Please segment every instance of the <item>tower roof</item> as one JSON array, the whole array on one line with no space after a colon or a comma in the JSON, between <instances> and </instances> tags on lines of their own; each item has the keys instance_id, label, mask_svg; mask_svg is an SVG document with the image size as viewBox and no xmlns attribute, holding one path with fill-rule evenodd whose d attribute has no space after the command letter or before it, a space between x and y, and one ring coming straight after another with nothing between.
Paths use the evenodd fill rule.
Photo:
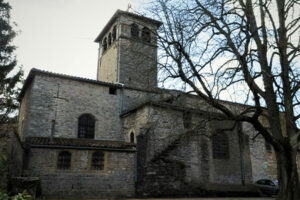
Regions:
<instances>
[{"instance_id":1,"label":"tower roof","mask_svg":"<svg viewBox=\"0 0 300 200\"><path fill-rule=\"evenodd\" d=\"M109 29L111 26L116 20L116 19L122 15L125 16L125 15L128 16L145 21L146 21L155 25L158 27L162 25L162 22L156 20L140 15L125 11L119 10L117 10L114 15L113 15L109 21L100 33L95 40L95 42L100 42L105 34Z\"/></svg>"}]
</instances>

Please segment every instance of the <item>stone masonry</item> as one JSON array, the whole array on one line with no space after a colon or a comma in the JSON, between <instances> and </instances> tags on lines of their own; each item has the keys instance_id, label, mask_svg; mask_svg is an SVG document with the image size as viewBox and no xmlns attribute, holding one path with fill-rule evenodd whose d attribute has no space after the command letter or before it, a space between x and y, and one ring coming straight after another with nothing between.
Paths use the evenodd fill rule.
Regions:
<instances>
[{"instance_id":1,"label":"stone masonry","mask_svg":"<svg viewBox=\"0 0 300 200\"><path fill-rule=\"evenodd\" d=\"M228 128L234 123L226 122L207 122L204 113L192 113L191 122L191 128L184 128L184 115L185 109L167 105L151 103L138 110L131 112L123 116L124 120L124 136L128 135L128 132L134 132L137 136L137 147L138 155L142 155L142 159L138 160L138 173L143 174L145 178L141 178L138 184L138 190L143 192L153 190L153 182L157 182L157 188L161 188L164 195L168 192L173 193L176 191L180 193L192 188L200 187L207 183L216 183L241 184L243 178L245 183L252 183L252 176L249 144L248 137L244 136L243 143L239 143L237 130L230 132L224 132L228 136L230 157L227 159L212 159L211 134L215 133L219 130ZM181 178L179 183L170 185L171 188L166 189L166 183L169 180L179 180L173 175L180 174ZM173 174L166 174L170 171L163 172L165 167L161 169L161 166L167 165L169 167L170 164L175 167ZM240 151L240 145L243 145L242 160ZM139 140L141 140L143 145L139 146ZM199 128L195 126L203 123ZM156 179L156 174L161 179ZM177 172L175 169L179 170L184 172ZM190 188L184 187L190 184ZM241 167L241 161L244 163ZM181 185L180 182L185 184Z\"/></svg>"},{"instance_id":2,"label":"stone masonry","mask_svg":"<svg viewBox=\"0 0 300 200\"><path fill-rule=\"evenodd\" d=\"M71 170L59 170L55 167L57 163L52 161L56 161L58 152L65 149L31 148L30 153L29 162L27 168L27 175L34 176L38 176L42 181L43 194L49 197L61 197L59 198L75 196L79 198L89 197L100 198L104 196L111 197L133 196L135 191L134 180L134 153L128 152L123 152L105 151L106 162L103 171L95 171L90 168L91 150L77 150L75 149L71 150L73 156L71 163Z\"/></svg>"},{"instance_id":3,"label":"stone masonry","mask_svg":"<svg viewBox=\"0 0 300 200\"><path fill-rule=\"evenodd\" d=\"M234 122L214 120L221 113L210 106L197 96L174 90L157 88L157 56L156 39L153 34L162 23L136 14L118 10L95 40L99 45L97 80L88 79L32 69L26 80L20 96L21 105L19 114L18 133L24 149L24 160L21 172L23 176L35 176L40 178L43 194L47 197L59 198L72 197L83 198L98 197L131 197L137 195L180 195L193 194L202 195L207 185L231 185L240 186L249 184L261 178L276 179L276 165L274 151L266 148L265 140L258 134L251 125L244 123L233 126ZM248 106L228 102L224 102L225 106L238 113ZM82 116L89 116L88 120L81 123ZM215 138L221 135L224 140L217 142ZM101 153L102 157L93 157L94 153ZM62 152L70 157L59 157ZM96 165L102 165L98 170L92 167ZM87 137L86 132L92 133L92 137ZM62 170L59 164L68 166Z\"/></svg>"},{"instance_id":4,"label":"stone masonry","mask_svg":"<svg viewBox=\"0 0 300 200\"><path fill-rule=\"evenodd\" d=\"M127 86L131 86L141 88L157 88L157 69L156 65L157 61L157 51L155 34L156 30L161 24L160 22L124 11L118 10L105 27L96 39L95 42L99 42L99 46L98 75L98 80L100 81L125 84ZM131 37L131 27L132 23L136 25L138 29L138 37ZM149 29L149 42L144 41L142 32L143 28ZM103 45L107 45L107 49L103 48ZM114 35L115 30L115 37Z\"/></svg>"},{"instance_id":5,"label":"stone masonry","mask_svg":"<svg viewBox=\"0 0 300 200\"><path fill-rule=\"evenodd\" d=\"M119 117L120 111L120 92L117 90L115 95L109 94L109 87L104 87L100 85L59 78L54 76L47 76L40 74L35 76L31 83L33 86L28 91L27 96L24 96L20 112L21 121L26 120L26 126L22 127L23 131L23 137L36 136L50 137L51 133L51 121L55 119L55 130L54 137L58 137L77 138L77 120L79 116L85 113L89 113L95 116L96 120L95 131L95 139L102 139L123 140L120 127L121 121ZM27 110L23 113L23 101L25 105L28 98L30 99L31 104L26 108ZM108 123L108 121L115 122L113 123ZM116 88L113 84L111 87Z\"/></svg>"}]
</instances>

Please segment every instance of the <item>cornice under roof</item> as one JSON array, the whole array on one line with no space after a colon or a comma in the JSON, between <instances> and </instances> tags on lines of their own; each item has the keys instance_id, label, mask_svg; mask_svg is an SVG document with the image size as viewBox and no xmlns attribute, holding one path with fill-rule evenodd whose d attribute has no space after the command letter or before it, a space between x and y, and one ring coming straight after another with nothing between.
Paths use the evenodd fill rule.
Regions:
<instances>
[{"instance_id":1,"label":"cornice under roof","mask_svg":"<svg viewBox=\"0 0 300 200\"><path fill-rule=\"evenodd\" d=\"M103 37L110 28L111 26L119 16L124 15L126 15L135 18L145 21L146 21L155 25L158 27L162 25L162 22L156 20L140 15L125 11L119 10L117 10L106 25L102 30L95 40L93 41L95 42L99 42L101 41Z\"/></svg>"}]
</instances>

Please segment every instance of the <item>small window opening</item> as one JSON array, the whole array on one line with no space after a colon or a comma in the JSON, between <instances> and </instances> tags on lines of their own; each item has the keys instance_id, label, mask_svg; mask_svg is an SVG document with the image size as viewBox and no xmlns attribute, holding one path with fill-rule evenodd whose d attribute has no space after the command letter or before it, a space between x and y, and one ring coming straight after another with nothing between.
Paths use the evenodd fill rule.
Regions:
<instances>
[{"instance_id":1,"label":"small window opening","mask_svg":"<svg viewBox=\"0 0 300 200\"><path fill-rule=\"evenodd\" d=\"M61 152L60 152L58 156L57 169L66 170L70 169L71 165L71 153L67 151L63 151Z\"/></svg>"},{"instance_id":2,"label":"small window opening","mask_svg":"<svg viewBox=\"0 0 300 200\"><path fill-rule=\"evenodd\" d=\"M137 38L139 36L139 32L138 27L136 24L132 24L131 27L131 36L135 38Z\"/></svg>"},{"instance_id":3,"label":"small window opening","mask_svg":"<svg viewBox=\"0 0 300 200\"><path fill-rule=\"evenodd\" d=\"M114 95L118 94L117 93L117 89L112 87L110 87L109 90L109 94Z\"/></svg>"},{"instance_id":4,"label":"small window opening","mask_svg":"<svg viewBox=\"0 0 300 200\"><path fill-rule=\"evenodd\" d=\"M98 151L100 152L94 152L92 155L92 169L95 170L103 170L104 168L104 152Z\"/></svg>"},{"instance_id":5,"label":"small window opening","mask_svg":"<svg viewBox=\"0 0 300 200\"><path fill-rule=\"evenodd\" d=\"M184 128L191 128L192 122L192 116L191 112L187 111L185 112L183 112L183 122Z\"/></svg>"},{"instance_id":6,"label":"small window opening","mask_svg":"<svg viewBox=\"0 0 300 200\"><path fill-rule=\"evenodd\" d=\"M103 54L107 49L107 39L106 37L103 41Z\"/></svg>"},{"instance_id":7,"label":"small window opening","mask_svg":"<svg viewBox=\"0 0 300 200\"><path fill-rule=\"evenodd\" d=\"M107 49L107 40L106 37L103 41L103 54Z\"/></svg>"},{"instance_id":8,"label":"small window opening","mask_svg":"<svg viewBox=\"0 0 300 200\"><path fill-rule=\"evenodd\" d=\"M135 137L133 132L131 132L130 135L130 142L133 143L134 143L134 139Z\"/></svg>"},{"instance_id":9,"label":"small window opening","mask_svg":"<svg viewBox=\"0 0 300 200\"><path fill-rule=\"evenodd\" d=\"M269 143L266 139L265 141L265 145L266 151L271 152L272 148L271 150L271 146L270 141Z\"/></svg>"},{"instance_id":10,"label":"small window opening","mask_svg":"<svg viewBox=\"0 0 300 200\"><path fill-rule=\"evenodd\" d=\"M142 30L142 38L144 42L150 43L151 42L150 29L146 27L145 26Z\"/></svg>"},{"instance_id":11,"label":"small window opening","mask_svg":"<svg viewBox=\"0 0 300 200\"><path fill-rule=\"evenodd\" d=\"M108 45L111 46L112 42L112 38L111 33L109 33L108 38Z\"/></svg>"},{"instance_id":12,"label":"small window opening","mask_svg":"<svg viewBox=\"0 0 300 200\"><path fill-rule=\"evenodd\" d=\"M116 39L116 24L113 28L112 35L112 40L115 41Z\"/></svg>"},{"instance_id":13,"label":"small window opening","mask_svg":"<svg viewBox=\"0 0 300 200\"><path fill-rule=\"evenodd\" d=\"M173 98L168 98L170 99L166 99L165 102L168 103L172 104L173 102Z\"/></svg>"}]
</instances>

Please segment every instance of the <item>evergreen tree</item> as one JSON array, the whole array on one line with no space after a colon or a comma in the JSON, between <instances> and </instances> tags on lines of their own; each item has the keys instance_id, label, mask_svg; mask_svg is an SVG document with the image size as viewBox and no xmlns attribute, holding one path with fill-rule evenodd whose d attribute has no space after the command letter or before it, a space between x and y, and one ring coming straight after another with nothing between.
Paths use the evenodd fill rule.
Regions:
<instances>
[{"instance_id":1,"label":"evergreen tree","mask_svg":"<svg viewBox=\"0 0 300 200\"><path fill-rule=\"evenodd\" d=\"M12 44L12 41L16 35L16 32L14 31L10 21L10 13L11 7L8 2L3 1L5 0L0 0L0 125L7 123L9 119L9 115L16 111L18 104L16 100L19 91L17 88L17 84L20 82L23 72L21 69L17 69L17 61L13 51L17 48Z\"/></svg>"}]
</instances>

